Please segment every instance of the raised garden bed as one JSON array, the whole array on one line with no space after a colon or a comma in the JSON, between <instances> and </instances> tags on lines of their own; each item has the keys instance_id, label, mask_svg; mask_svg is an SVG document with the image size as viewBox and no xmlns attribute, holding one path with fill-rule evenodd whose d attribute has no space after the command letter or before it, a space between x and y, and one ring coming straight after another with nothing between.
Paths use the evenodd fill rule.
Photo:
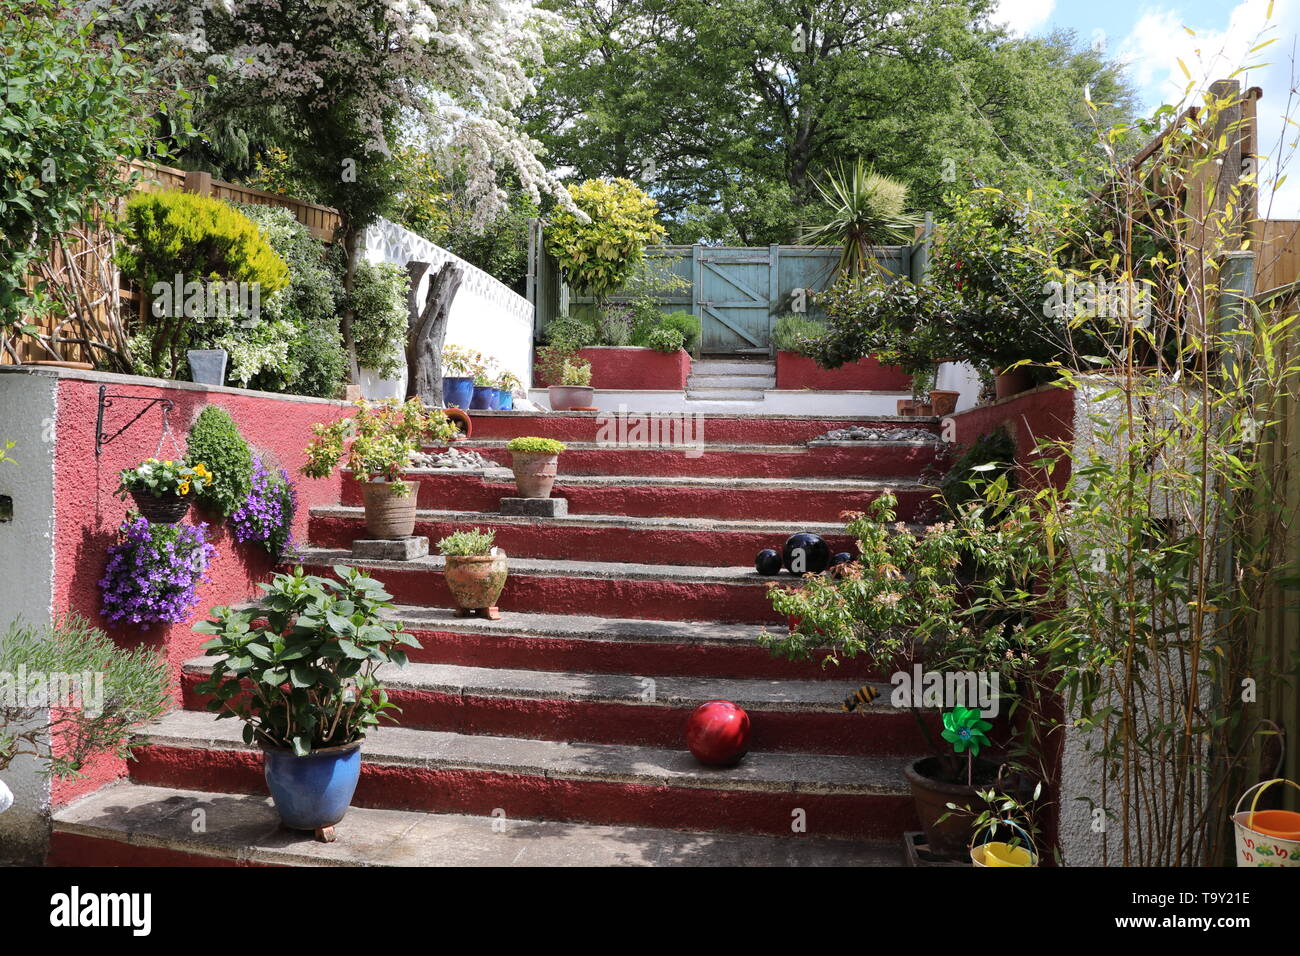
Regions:
<instances>
[{"instance_id":1,"label":"raised garden bed","mask_svg":"<svg viewBox=\"0 0 1300 956\"><path fill-rule=\"evenodd\" d=\"M776 389L781 390L811 389L816 390L858 390L905 391L911 388L911 378L900 367L883 365L872 356L831 370L821 368L813 360L794 352L778 351L776 355Z\"/></svg>"},{"instance_id":2,"label":"raised garden bed","mask_svg":"<svg viewBox=\"0 0 1300 956\"><path fill-rule=\"evenodd\" d=\"M672 354L641 347L601 347L581 348L579 355L591 364L592 372L591 386L599 389L684 391L691 366L691 356L682 349ZM539 387L550 385L539 372L534 371L535 385Z\"/></svg>"}]
</instances>

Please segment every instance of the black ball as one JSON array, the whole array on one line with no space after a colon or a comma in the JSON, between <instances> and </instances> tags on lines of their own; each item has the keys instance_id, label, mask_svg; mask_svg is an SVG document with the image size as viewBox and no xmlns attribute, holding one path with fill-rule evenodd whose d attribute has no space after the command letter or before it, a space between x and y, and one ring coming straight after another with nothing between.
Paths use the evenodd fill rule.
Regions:
<instances>
[{"instance_id":1,"label":"black ball","mask_svg":"<svg viewBox=\"0 0 1300 956\"><path fill-rule=\"evenodd\" d=\"M755 568L759 574L768 575L774 575L780 573L782 566L782 557L775 549L763 549L757 553L755 560Z\"/></svg>"},{"instance_id":2,"label":"black ball","mask_svg":"<svg viewBox=\"0 0 1300 956\"><path fill-rule=\"evenodd\" d=\"M853 558L852 554L848 552L838 552L831 557L830 566L832 567L851 562Z\"/></svg>"},{"instance_id":3,"label":"black ball","mask_svg":"<svg viewBox=\"0 0 1300 956\"><path fill-rule=\"evenodd\" d=\"M783 546L782 555L782 563L785 569L795 574L812 573L820 573L830 565L831 553L829 546L820 536L809 533L798 533L789 537Z\"/></svg>"}]
</instances>

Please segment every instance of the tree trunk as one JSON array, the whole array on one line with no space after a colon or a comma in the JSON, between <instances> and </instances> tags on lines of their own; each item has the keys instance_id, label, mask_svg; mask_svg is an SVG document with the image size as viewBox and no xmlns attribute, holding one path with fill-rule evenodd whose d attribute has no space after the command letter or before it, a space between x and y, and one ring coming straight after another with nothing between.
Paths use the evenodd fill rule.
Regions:
<instances>
[{"instance_id":1,"label":"tree trunk","mask_svg":"<svg viewBox=\"0 0 1300 956\"><path fill-rule=\"evenodd\" d=\"M342 219L339 229L345 256L344 297L340 328L348 360L349 380L353 385L360 383L355 339L353 333L353 322L355 311L351 304L355 281L360 243L360 233L348 219Z\"/></svg>"},{"instance_id":2,"label":"tree trunk","mask_svg":"<svg viewBox=\"0 0 1300 956\"><path fill-rule=\"evenodd\" d=\"M429 263L414 261L407 264L410 281L408 336L406 350L408 370L407 398L418 396L426 406L443 407L441 358L451 306L464 276L464 269L449 258L430 278L423 307L417 301L420 282L431 267Z\"/></svg>"}]
</instances>

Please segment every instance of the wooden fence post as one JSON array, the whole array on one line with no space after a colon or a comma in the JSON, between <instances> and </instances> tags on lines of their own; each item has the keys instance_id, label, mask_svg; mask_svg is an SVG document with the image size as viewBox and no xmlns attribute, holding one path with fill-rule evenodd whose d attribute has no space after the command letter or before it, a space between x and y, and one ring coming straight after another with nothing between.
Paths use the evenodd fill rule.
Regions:
<instances>
[{"instance_id":1,"label":"wooden fence post","mask_svg":"<svg viewBox=\"0 0 1300 956\"><path fill-rule=\"evenodd\" d=\"M185 175L185 180L183 191L197 194L203 196L209 196L212 192L212 175L204 171L188 171Z\"/></svg>"}]
</instances>

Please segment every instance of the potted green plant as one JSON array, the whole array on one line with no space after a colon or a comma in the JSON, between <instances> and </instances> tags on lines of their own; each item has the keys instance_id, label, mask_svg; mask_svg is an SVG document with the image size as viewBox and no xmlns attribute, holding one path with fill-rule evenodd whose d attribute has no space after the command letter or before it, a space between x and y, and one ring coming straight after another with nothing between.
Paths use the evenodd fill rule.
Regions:
<instances>
[{"instance_id":1,"label":"potted green plant","mask_svg":"<svg viewBox=\"0 0 1300 956\"><path fill-rule=\"evenodd\" d=\"M496 604L507 580L508 570L506 555L498 548L494 547L495 531L474 528L466 530L459 530L437 542L436 548L445 558L445 580L457 605L456 616L461 617L478 614L492 620L500 619Z\"/></svg>"},{"instance_id":2,"label":"potted green plant","mask_svg":"<svg viewBox=\"0 0 1300 956\"><path fill-rule=\"evenodd\" d=\"M502 370L496 379L495 384L498 391L498 398L497 407L501 410L512 410L514 405L514 391L521 387L522 383L518 376L508 370Z\"/></svg>"},{"instance_id":3,"label":"potted green plant","mask_svg":"<svg viewBox=\"0 0 1300 956\"><path fill-rule=\"evenodd\" d=\"M132 468L120 471L117 493L121 498L131 497L140 513L152 524L175 524L185 517L192 503L212 480L212 476L203 463L191 465L184 461L164 460L151 458Z\"/></svg>"},{"instance_id":4,"label":"potted green plant","mask_svg":"<svg viewBox=\"0 0 1300 956\"><path fill-rule=\"evenodd\" d=\"M361 483L367 532L375 538L393 539L410 536L414 529L416 506L415 483L403 480L413 453L419 450L426 439L439 442L450 441L458 432L441 410L425 408L417 397L402 404L392 400L374 404L362 400L356 403L357 411L352 417L314 426L314 437L307 447L307 461L301 470L304 475L315 478L327 478L345 456L353 478Z\"/></svg>"},{"instance_id":5,"label":"potted green plant","mask_svg":"<svg viewBox=\"0 0 1300 956\"><path fill-rule=\"evenodd\" d=\"M441 352L443 380L443 402L445 406L465 409L469 408L472 398L475 368L481 361L481 354L463 347L454 345L446 345Z\"/></svg>"},{"instance_id":6,"label":"potted green plant","mask_svg":"<svg viewBox=\"0 0 1300 956\"><path fill-rule=\"evenodd\" d=\"M244 723L243 741L263 749L265 780L286 827L313 831L328 839L350 805L360 775L362 743L367 733L396 710L376 672L383 665L405 666L408 648L419 649L420 643L389 616L394 604L380 582L353 567L334 567L338 580L306 575L301 567L274 575L258 608L214 607L211 619L195 624L195 632L213 636L201 647L213 660L211 675L196 690L210 697L207 708L222 717L235 717Z\"/></svg>"},{"instance_id":7,"label":"potted green plant","mask_svg":"<svg viewBox=\"0 0 1300 956\"><path fill-rule=\"evenodd\" d=\"M548 390L548 397L551 408L555 411L590 408L594 395L594 390L590 385L592 374L592 368L590 362L575 356L564 361L559 370L559 385L549 385Z\"/></svg>"},{"instance_id":8,"label":"potted green plant","mask_svg":"<svg viewBox=\"0 0 1300 956\"><path fill-rule=\"evenodd\" d=\"M558 456L567 448L563 443L553 439L538 437L516 437L506 445L512 456L512 467L519 496L525 498L549 498L557 473Z\"/></svg>"}]
</instances>

